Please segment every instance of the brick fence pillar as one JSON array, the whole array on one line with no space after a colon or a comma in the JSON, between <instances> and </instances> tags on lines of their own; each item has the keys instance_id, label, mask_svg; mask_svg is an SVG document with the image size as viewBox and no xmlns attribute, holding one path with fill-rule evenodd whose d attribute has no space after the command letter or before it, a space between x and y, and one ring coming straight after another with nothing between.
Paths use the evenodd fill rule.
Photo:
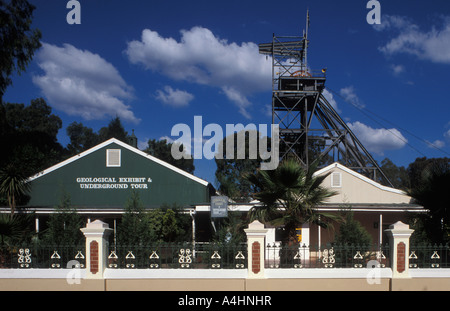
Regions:
<instances>
[{"instance_id":1,"label":"brick fence pillar","mask_svg":"<svg viewBox=\"0 0 450 311\"><path fill-rule=\"evenodd\" d=\"M390 257L392 272L393 273L392 278L410 278L409 271L409 241L410 237L414 230L410 229L408 225L403 223L399 221L389 227L391 229L385 230L389 236L390 240L390 248L391 252Z\"/></svg>"},{"instance_id":2,"label":"brick fence pillar","mask_svg":"<svg viewBox=\"0 0 450 311\"><path fill-rule=\"evenodd\" d=\"M103 274L106 267L108 252L108 243L107 239L109 235L113 230L109 228L109 225L99 220L95 220L95 221L88 223L86 227L81 229L86 238L86 279L99 279L103 278Z\"/></svg>"},{"instance_id":3,"label":"brick fence pillar","mask_svg":"<svg viewBox=\"0 0 450 311\"><path fill-rule=\"evenodd\" d=\"M258 221L254 221L249 225L248 229L244 229L247 236L248 263L248 278L264 278L264 265L265 243L265 236L269 229L265 229L263 224Z\"/></svg>"}]
</instances>

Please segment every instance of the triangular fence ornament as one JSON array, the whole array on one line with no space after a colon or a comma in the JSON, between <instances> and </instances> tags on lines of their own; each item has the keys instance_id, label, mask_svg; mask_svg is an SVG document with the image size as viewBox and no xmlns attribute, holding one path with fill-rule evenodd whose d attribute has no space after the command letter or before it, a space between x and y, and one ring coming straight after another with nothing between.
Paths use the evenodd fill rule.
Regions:
<instances>
[{"instance_id":1,"label":"triangular fence ornament","mask_svg":"<svg viewBox=\"0 0 450 311\"><path fill-rule=\"evenodd\" d=\"M133 253L131 252L133 251L128 251L128 253L125 258L128 259L135 259L135 257Z\"/></svg>"},{"instance_id":2,"label":"triangular fence ornament","mask_svg":"<svg viewBox=\"0 0 450 311\"><path fill-rule=\"evenodd\" d=\"M221 257L218 252L219 251L214 251L213 256L212 254L211 259L221 259Z\"/></svg>"},{"instance_id":3,"label":"triangular fence ornament","mask_svg":"<svg viewBox=\"0 0 450 311\"><path fill-rule=\"evenodd\" d=\"M60 259L61 258L57 251L55 250L52 255L51 258L52 259Z\"/></svg>"},{"instance_id":4,"label":"triangular fence ornament","mask_svg":"<svg viewBox=\"0 0 450 311\"><path fill-rule=\"evenodd\" d=\"M118 259L118 257L116 253L117 252L113 250L112 252L111 250L110 256L109 254L108 259Z\"/></svg>"},{"instance_id":5,"label":"triangular fence ornament","mask_svg":"<svg viewBox=\"0 0 450 311\"><path fill-rule=\"evenodd\" d=\"M151 255L150 254L149 259L159 259L159 257L157 253L155 252L157 251L153 251Z\"/></svg>"},{"instance_id":6,"label":"triangular fence ornament","mask_svg":"<svg viewBox=\"0 0 450 311\"><path fill-rule=\"evenodd\" d=\"M357 251L357 252L353 258L356 259L363 259L363 257L360 252L361 251Z\"/></svg>"},{"instance_id":7,"label":"triangular fence ornament","mask_svg":"<svg viewBox=\"0 0 450 311\"><path fill-rule=\"evenodd\" d=\"M82 252L83 251L78 251L75 257L75 259L85 259L85 257Z\"/></svg>"},{"instance_id":8,"label":"triangular fence ornament","mask_svg":"<svg viewBox=\"0 0 450 311\"><path fill-rule=\"evenodd\" d=\"M434 252L431 257L431 259L440 259L440 257L437 251L434 251Z\"/></svg>"},{"instance_id":9,"label":"triangular fence ornament","mask_svg":"<svg viewBox=\"0 0 450 311\"><path fill-rule=\"evenodd\" d=\"M411 253L409 257L409 259L418 259L417 254L416 256L415 251L411 251Z\"/></svg>"},{"instance_id":10,"label":"triangular fence ornament","mask_svg":"<svg viewBox=\"0 0 450 311\"><path fill-rule=\"evenodd\" d=\"M237 255L236 255L235 259L245 259L245 257L242 252L243 251L238 251Z\"/></svg>"}]
</instances>

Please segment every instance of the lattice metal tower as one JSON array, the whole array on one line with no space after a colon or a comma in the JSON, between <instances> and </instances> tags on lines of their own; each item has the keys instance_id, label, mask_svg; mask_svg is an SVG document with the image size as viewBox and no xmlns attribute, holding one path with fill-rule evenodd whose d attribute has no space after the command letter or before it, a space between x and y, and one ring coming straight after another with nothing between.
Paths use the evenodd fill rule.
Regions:
<instances>
[{"instance_id":1,"label":"lattice metal tower","mask_svg":"<svg viewBox=\"0 0 450 311\"><path fill-rule=\"evenodd\" d=\"M315 160L319 161L321 166L338 162L370 178L378 181L382 180L387 184L392 185L379 166L332 106L323 95L326 78L326 68L315 72L308 67L307 58L308 45L309 15L308 11L306 26L302 36L274 36L271 43L259 44L259 53L272 57L272 123L280 126L280 160L290 156L297 157L306 168Z\"/></svg>"}]
</instances>

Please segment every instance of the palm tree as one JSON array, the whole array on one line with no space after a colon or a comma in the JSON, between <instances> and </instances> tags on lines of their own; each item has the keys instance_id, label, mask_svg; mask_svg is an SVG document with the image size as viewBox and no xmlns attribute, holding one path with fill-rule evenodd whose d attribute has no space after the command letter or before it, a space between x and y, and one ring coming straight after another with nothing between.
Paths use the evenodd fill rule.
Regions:
<instances>
[{"instance_id":1,"label":"palm tree","mask_svg":"<svg viewBox=\"0 0 450 311\"><path fill-rule=\"evenodd\" d=\"M12 217L6 214L0 214L0 248L5 244L13 245L16 243L20 243L31 240L35 235L33 228L35 214L31 213L29 214L17 214Z\"/></svg>"},{"instance_id":2,"label":"palm tree","mask_svg":"<svg viewBox=\"0 0 450 311\"><path fill-rule=\"evenodd\" d=\"M0 194L6 197L9 206L11 211L11 217L13 217L18 199L28 192L30 189L30 185L27 181L27 177L23 175L22 171L17 166L12 164L7 164L4 168L0 170Z\"/></svg>"},{"instance_id":3,"label":"palm tree","mask_svg":"<svg viewBox=\"0 0 450 311\"><path fill-rule=\"evenodd\" d=\"M4 214L0 214L0 246L3 246L5 242L8 238L14 239L18 239L21 237L21 233L20 226L18 219L15 217L11 217L8 215Z\"/></svg>"},{"instance_id":4,"label":"palm tree","mask_svg":"<svg viewBox=\"0 0 450 311\"><path fill-rule=\"evenodd\" d=\"M252 208L249 213L251 221L257 219L262 222L278 227L283 225L288 235L289 242L296 242L296 229L304 223L309 222L314 223L323 227L329 227L331 219L336 219L336 216L320 213L315 209L328 198L336 194L336 193L320 185L328 175L313 176L318 164L314 163L306 170L294 159L289 158L280 163L277 169L269 171L264 171L260 170L253 174L247 176L248 180L254 184L259 191L254 194L254 198L260 201L262 205Z\"/></svg>"}]
</instances>

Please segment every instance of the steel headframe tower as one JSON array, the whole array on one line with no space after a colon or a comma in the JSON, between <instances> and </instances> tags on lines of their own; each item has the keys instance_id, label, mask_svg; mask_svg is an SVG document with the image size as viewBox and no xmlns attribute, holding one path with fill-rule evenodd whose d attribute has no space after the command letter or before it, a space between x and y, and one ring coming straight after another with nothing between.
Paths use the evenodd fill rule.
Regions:
<instances>
[{"instance_id":1,"label":"steel headframe tower","mask_svg":"<svg viewBox=\"0 0 450 311\"><path fill-rule=\"evenodd\" d=\"M301 36L274 36L271 43L259 44L259 53L272 57L272 123L280 126L280 160L289 157L296 157L306 168L315 160L319 160L319 167L338 162L372 179L377 180L383 179L388 185L392 185L379 166L332 106L323 95L326 78L326 68L319 71L312 71L308 66L307 62L309 19L309 11L307 17L306 29Z\"/></svg>"}]
</instances>

